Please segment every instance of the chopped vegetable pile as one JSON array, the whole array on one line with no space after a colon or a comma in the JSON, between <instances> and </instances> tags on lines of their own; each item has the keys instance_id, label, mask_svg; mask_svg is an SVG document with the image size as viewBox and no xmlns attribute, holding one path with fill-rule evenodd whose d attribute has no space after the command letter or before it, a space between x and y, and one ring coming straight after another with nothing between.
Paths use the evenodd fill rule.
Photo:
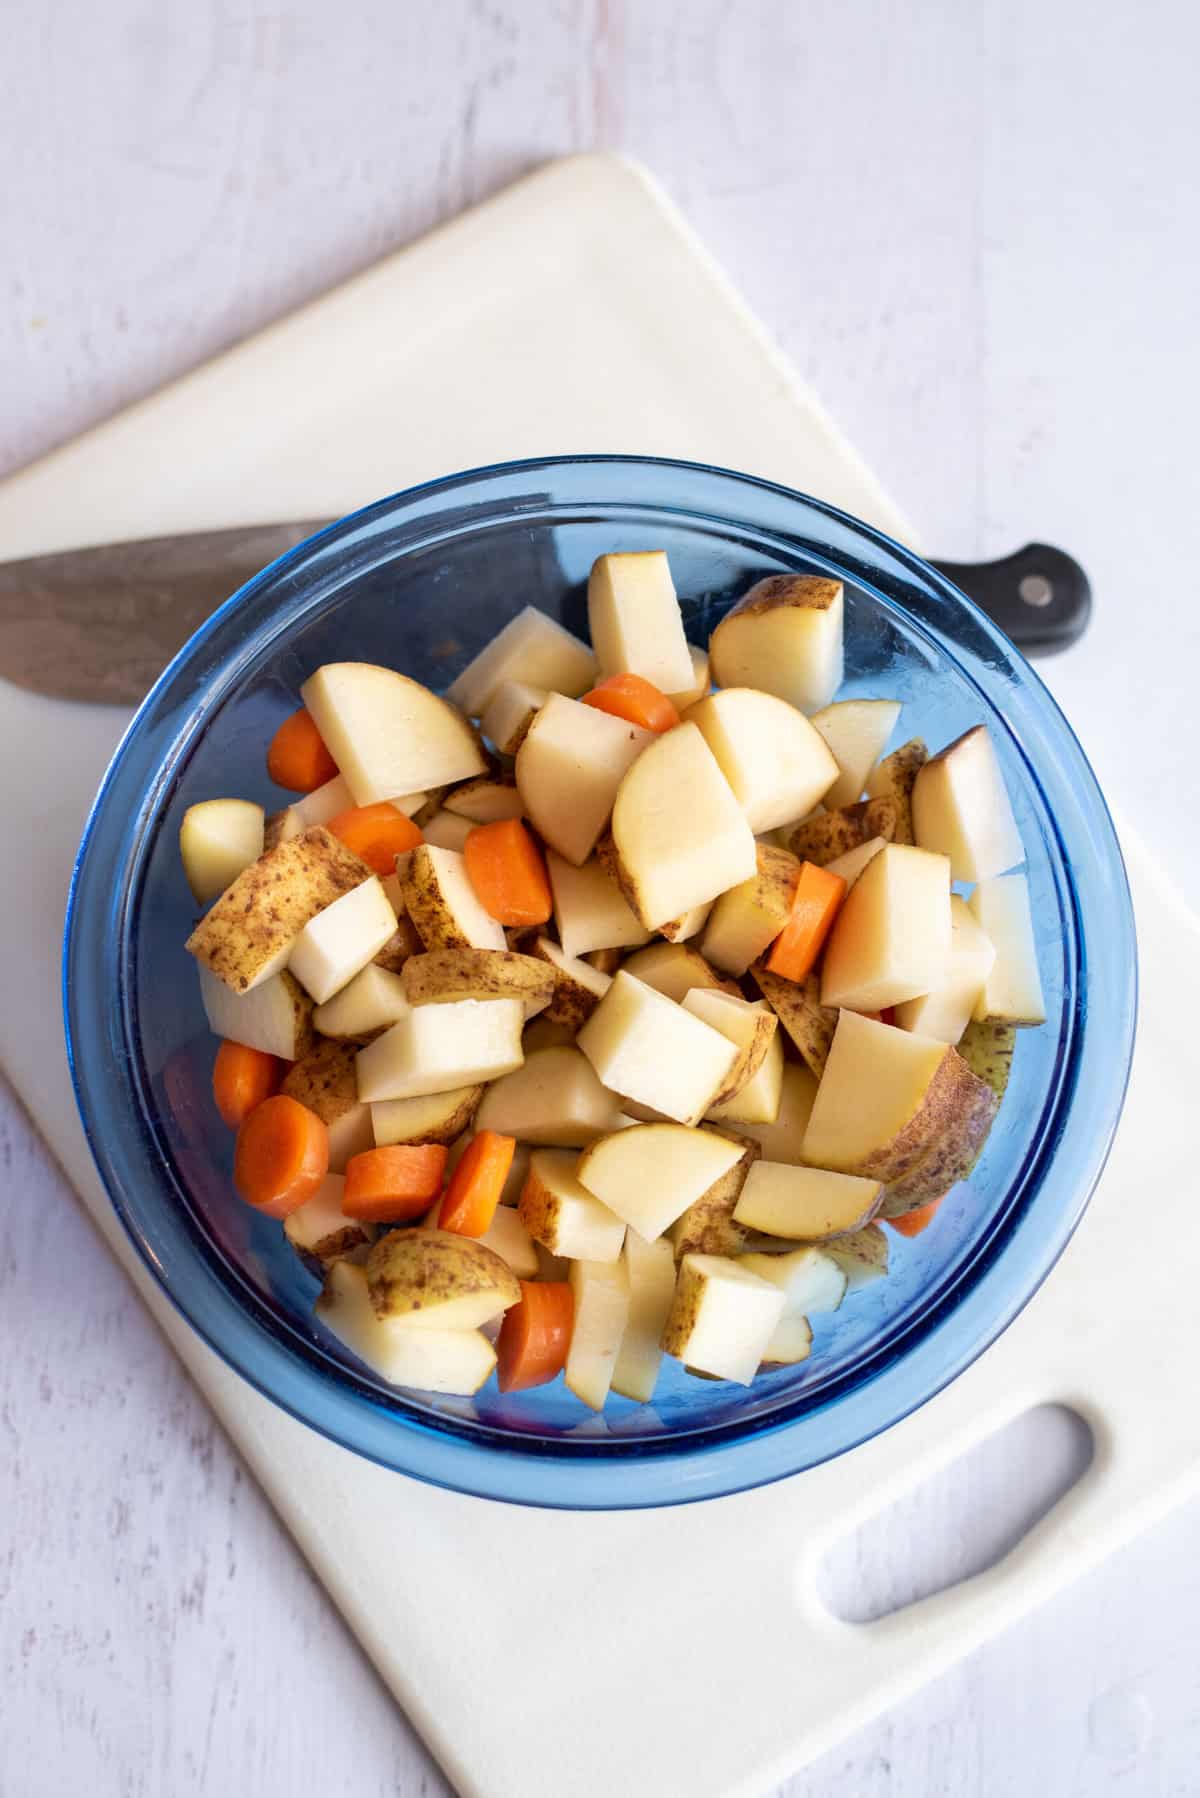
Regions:
<instances>
[{"instance_id":1,"label":"chopped vegetable pile","mask_svg":"<svg viewBox=\"0 0 1200 1798\"><path fill-rule=\"evenodd\" d=\"M688 644L665 552L602 555L589 580L590 648L532 606L512 618L441 697L398 671L352 661L317 668L265 751L270 779L298 797L272 816L240 797L191 805L180 828L183 868L203 915L188 940L217 1047L213 1102L236 1138L233 1184L322 1273L321 1320L380 1380L414 1391L472 1395L494 1374L505 1393L557 1379L597 1412L611 1393L649 1402L667 1354L698 1375L749 1384L760 1370L806 1360L818 1318L888 1271L888 1235L916 1236L978 1159L1007 1084L1017 1028L1045 1020L1022 845L992 740L980 724L931 757L917 738L887 753L902 707L889 697L834 699L843 677L843 588L825 577L780 574L758 582L716 627L706 652Z\"/></svg>"}]
</instances>

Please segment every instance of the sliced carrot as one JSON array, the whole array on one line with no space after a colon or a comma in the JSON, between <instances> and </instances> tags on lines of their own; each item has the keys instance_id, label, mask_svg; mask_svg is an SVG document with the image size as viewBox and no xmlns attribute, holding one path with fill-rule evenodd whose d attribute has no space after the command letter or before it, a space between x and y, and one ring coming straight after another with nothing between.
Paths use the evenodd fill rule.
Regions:
<instances>
[{"instance_id":1,"label":"sliced carrot","mask_svg":"<svg viewBox=\"0 0 1200 1798\"><path fill-rule=\"evenodd\" d=\"M411 1145L395 1144L367 1150L351 1157L346 1164L342 1206L343 1214L360 1221L404 1223L422 1215L441 1191L448 1151L444 1145Z\"/></svg>"},{"instance_id":2,"label":"sliced carrot","mask_svg":"<svg viewBox=\"0 0 1200 1798\"><path fill-rule=\"evenodd\" d=\"M339 771L307 710L302 708L282 722L274 736L267 751L267 768L270 778L278 785L293 791L307 793L335 778Z\"/></svg>"},{"instance_id":3,"label":"sliced carrot","mask_svg":"<svg viewBox=\"0 0 1200 1798\"><path fill-rule=\"evenodd\" d=\"M498 1385L501 1392L518 1391L550 1382L562 1370L568 1353L574 1317L574 1300L570 1285L565 1282L521 1282L521 1302L506 1310L496 1343Z\"/></svg>"},{"instance_id":4,"label":"sliced carrot","mask_svg":"<svg viewBox=\"0 0 1200 1798\"><path fill-rule=\"evenodd\" d=\"M424 840L422 833L412 820L387 801L350 809L333 817L326 827L379 876L394 874L396 857L413 849Z\"/></svg>"},{"instance_id":5,"label":"sliced carrot","mask_svg":"<svg viewBox=\"0 0 1200 1798\"><path fill-rule=\"evenodd\" d=\"M438 1222L441 1229L473 1237L483 1236L490 1227L512 1164L516 1144L515 1138L485 1129L473 1137L454 1169L442 1201Z\"/></svg>"},{"instance_id":6,"label":"sliced carrot","mask_svg":"<svg viewBox=\"0 0 1200 1798\"><path fill-rule=\"evenodd\" d=\"M314 1112L286 1094L275 1094L258 1105L240 1126L235 1146L234 1185L242 1199L269 1216L283 1219L313 1196L327 1171L329 1155L328 1134L325 1124Z\"/></svg>"},{"instance_id":7,"label":"sliced carrot","mask_svg":"<svg viewBox=\"0 0 1200 1798\"><path fill-rule=\"evenodd\" d=\"M944 1199L940 1197L900 1216L885 1220L893 1230L906 1237L915 1237L924 1231L932 1221Z\"/></svg>"},{"instance_id":8,"label":"sliced carrot","mask_svg":"<svg viewBox=\"0 0 1200 1798\"><path fill-rule=\"evenodd\" d=\"M255 1108L278 1090L288 1064L271 1054L224 1039L218 1048L213 1069L213 1094L216 1107L223 1121L232 1128L238 1128Z\"/></svg>"},{"instance_id":9,"label":"sliced carrot","mask_svg":"<svg viewBox=\"0 0 1200 1798\"><path fill-rule=\"evenodd\" d=\"M672 728L681 721L674 703L659 689L641 676L631 673L619 673L603 680L582 698L582 703L623 719L633 724L660 734Z\"/></svg>"},{"instance_id":10,"label":"sliced carrot","mask_svg":"<svg viewBox=\"0 0 1200 1798\"><path fill-rule=\"evenodd\" d=\"M803 862L788 920L773 946L766 962L769 971L795 981L803 980L814 966L846 893L847 883L842 877L810 862Z\"/></svg>"},{"instance_id":11,"label":"sliced carrot","mask_svg":"<svg viewBox=\"0 0 1200 1798\"><path fill-rule=\"evenodd\" d=\"M546 923L552 914L553 900L543 855L521 819L506 819L472 828L465 841L464 852L468 876L481 904L494 919L509 927L526 927Z\"/></svg>"}]
</instances>

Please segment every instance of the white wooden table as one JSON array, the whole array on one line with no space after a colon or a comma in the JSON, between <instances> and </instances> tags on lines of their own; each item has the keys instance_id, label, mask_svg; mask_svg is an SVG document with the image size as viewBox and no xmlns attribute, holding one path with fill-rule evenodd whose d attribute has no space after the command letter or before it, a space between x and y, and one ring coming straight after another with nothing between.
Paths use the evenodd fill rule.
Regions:
<instances>
[{"instance_id":1,"label":"white wooden table","mask_svg":"<svg viewBox=\"0 0 1200 1798\"><path fill-rule=\"evenodd\" d=\"M1195 901L1200 895L1192 747L1197 629L1191 537L1198 506L1200 264L1191 214L1200 138L1193 89L1200 30L1188 0L1150 0L1134 13L1081 0L926 0L902 9L880 0L564 0L552 7L512 0L314 0L263 7L251 0L60 0L55 6L5 6L3 314L0 318L0 472L13 468L553 154L602 145L634 151L658 174L937 550L951 557L997 554L1039 535L1072 549L1093 573L1098 617L1087 642L1047 671L1106 780ZM410 1798L447 1789L216 1429L9 1097L0 1094L0 1796L146 1798L297 1790L337 1798ZM1200 1584L1195 1511L1180 1513L1105 1569L784 1788L791 1798L992 1798L1011 1793L1182 1795L1200 1791ZM943 1493L922 1524L953 1533L974 1495L963 1485Z\"/></svg>"}]
</instances>

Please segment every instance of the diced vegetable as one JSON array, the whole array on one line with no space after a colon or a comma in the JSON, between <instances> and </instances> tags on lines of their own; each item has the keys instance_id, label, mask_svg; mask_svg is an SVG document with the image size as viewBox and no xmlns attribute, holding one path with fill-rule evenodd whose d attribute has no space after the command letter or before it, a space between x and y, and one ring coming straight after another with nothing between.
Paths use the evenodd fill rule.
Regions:
<instances>
[{"instance_id":1,"label":"diced vegetable","mask_svg":"<svg viewBox=\"0 0 1200 1798\"><path fill-rule=\"evenodd\" d=\"M306 923L293 944L287 966L319 1005L329 1000L352 980L386 944L395 931L395 916L378 878L370 878L326 907Z\"/></svg>"},{"instance_id":2,"label":"diced vegetable","mask_svg":"<svg viewBox=\"0 0 1200 1798\"><path fill-rule=\"evenodd\" d=\"M719 623L709 644L712 676L721 687L749 686L776 696L809 713L829 704L843 677L843 583L823 576L778 574L757 582Z\"/></svg>"},{"instance_id":3,"label":"diced vegetable","mask_svg":"<svg viewBox=\"0 0 1200 1798\"><path fill-rule=\"evenodd\" d=\"M525 606L468 665L447 690L449 700L469 715L480 716L501 684L506 681L519 682L573 697L585 691L593 682L596 671L595 659L588 647L552 619L533 606Z\"/></svg>"},{"instance_id":4,"label":"diced vegetable","mask_svg":"<svg viewBox=\"0 0 1200 1798\"><path fill-rule=\"evenodd\" d=\"M508 819L475 827L468 837L463 851L468 876L476 894L490 916L507 926L527 927L545 924L552 914L553 901L543 856L521 819Z\"/></svg>"},{"instance_id":5,"label":"diced vegetable","mask_svg":"<svg viewBox=\"0 0 1200 1798\"><path fill-rule=\"evenodd\" d=\"M581 1148L621 1126L622 1118L618 1098L601 1083L584 1054L574 1046L565 1045L532 1051L522 1067L488 1087L476 1120L479 1127L496 1129L528 1144Z\"/></svg>"},{"instance_id":6,"label":"diced vegetable","mask_svg":"<svg viewBox=\"0 0 1200 1798\"><path fill-rule=\"evenodd\" d=\"M715 1256L688 1253L681 1263L676 1291L662 1339L664 1350L701 1372L749 1386L785 1309L785 1292L744 1268L740 1263Z\"/></svg>"},{"instance_id":7,"label":"diced vegetable","mask_svg":"<svg viewBox=\"0 0 1200 1798\"><path fill-rule=\"evenodd\" d=\"M251 992L238 993L202 965L199 969L201 998L211 1030L217 1035L291 1063L305 1055L313 1044L313 1002L290 973L282 972L256 985Z\"/></svg>"},{"instance_id":8,"label":"diced vegetable","mask_svg":"<svg viewBox=\"0 0 1200 1798\"><path fill-rule=\"evenodd\" d=\"M579 1156L576 1171L578 1183L648 1241L661 1236L685 1210L710 1189L744 1154L743 1146L714 1130L692 1129L673 1123L650 1123L627 1128L594 1143Z\"/></svg>"},{"instance_id":9,"label":"diced vegetable","mask_svg":"<svg viewBox=\"0 0 1200 1798\"><path fill-rule=\"evenodd\" d=\"M197 902L205 906L226 890L243 870L258 859L264 848L265 825L262 807L240 799L214 799L191 805L185 813L180 829L180 852L186 878Z\"/></svg>"},{"instance_id":10,"label":"diced vegetable","mask_svg":"<svg viewBox=\"0 0 1200 1798\"><path fill-rule=\"evenodd\" d=\"M213 1076L214 1102L223 1122L232 1128L238 1128L255 1108L277 1090L284 1074L285 1064L276 1056L225 1039L219 1046L214 1063Z\"/></svg>"},{"instance_id":11,"label":"diced vegetable","mask_svg":"<svg viewBox=\"0 0 1200 1798\"><path fill-rule=\"evenodd\" d=\"M358 807L473 777L486 771L487 763L472 728L455 709L419 683L393 670L364 663L324 664L303 686L300 693L321 735L329 747Z\"/></svg>"},{"instance_id":12,"label":"diced vegetable","mask_svg":"<svg viewBox=\"0 0 1200 1798\"><path fill-rule=\"evenodd\" d=\"M879 699L851 699L827 706L811 716L811 723L827 743L838 765L838 778L823 796L826 807L831 810L857 802L862 794L868 777L882 753L902 709L899 702Z\"/></svg>"},{"instance_id":13,"label":"diced vegetable","mask_svg":"<svg viewBox=\"0 0 1200 1798\"><path fill-rule=\"evenodd\" d=\"M469 1000L417 1006L359 1054L357 1062L358 1091L363 1101L412 1098L495 1079L521 1066L523 1057L520 1038L524 1011L520 1000L505 998L487 1001Z\"/></svg>"},{"instance_id":14,"label":"diced vegetable","mask_svg":"<svg viewBox=\"0 0 1200 1798\"><path fill-rule=\"evenodd\" d=\"M238 1130L234 1161L234 1186L241 1198L268 1216L283 1219L314 1196L328 1170L329 1149L326 1127L312 1111L281 1092L265 1099L245 1119Z\"/></svg>"},{"instance_id":15,"label":"diced vegetable","mask_svg":"<svg viewBox=\"0 0 1200 1798\"><path fill-rule=\"evenodd\" d=\"M372 1305L380 1317L398 1320L412 1332L473 1329L491 1321L520 1299L520 1284L503 1259L478 1241L462 1235L431 1228L391 1231L374 1242L365 1264Z\"/></svg>"},{"instance_id":16,"label":"diced vegetable","mask_svg":"<svg viewBox=\"0 0 1200 1798\"><path fill-rule=\"evenodd\" d=\"M481 716L479 728L500 755L510 757L516 755L535 717L548 698L548 690L515 681L504 681L497 687Z\"/></svg>"},{"instance_id":17,"label":"diced vegetable","mask_svg":"<svg viewBox=\"0 0 1200 1798\"><path fill-rule=\"evenodd\" d=\"M629 1315L630 1301L628 1273L624 1261L601 1262L585 1259L572 1260L569 1277L574 1304L571 1338L564 1369L566 1386L594 1411L602 1410L609 1391Z\"/></svg>"},{"instance_id":18,"label":"diced vegetable","mask_svg":"<svg viewBox=\"0 0 1200 1798\"><path fill-rule=\"evenodd\" d=\"M349 1159L346 1166L343 1208L349 1217L380 1223L404 1223L420 1216L441 1190L447 1154L444 1145L391 1145L365 1150Z\"/></svg>"},{"instance_id":19,"label":"diced vegetable","mask_svg":"<svg viewBox=\"0 0 1200 1798\"><path fill-rule=\"evenodd\" d=\"M589 627L602 678L630 672L651 683L663 694L686 689L693 681L693 667L666 555L663 551L602 555L592 566L588 587Z\"/></svg>"},{"instance_id":20,"label":"diced vegetable","mask_svg":"<svg viewBox=\"0 0 1200 1798\"><path fill-rule=\"evenodd\" d=\"M519 1215L533 1239L555 1254L598 1262L616 1261L625 1235L625 1222L577 1180L575 1155L564 1150L536 1149L530 1157L529 1169L518 1205Z\"/></svg>"},{"instance_id":21,"label":"diced vegetable","mask_svg":"<svg viewBox=\"0 0 1200 1798\"><path fill-rule=\"evenodd\" d=\"M676 707L659 688L638 674L621 673L607 677L581 699L583 703L657 734L673 728L680 720Z\"/></svg>"},{"instance_id":22,"label":"diced vegetable","mask_svg":"<svg viewBox=\"0 0 1200 1798\"><path fill-rule=\"evenodd\" d=\"M371 1302L365 1269L340 1259L330 1268L316 1309L325 1326L382 1379L391 1385L438 1393L470 1396L482 1386L496 1365L496 1352L479 1329L411 1329L401 1320L379 1317Z\"/></svg>"},{"instance_id":23,"label":"diced vegetable","mask_svg":"<svg viewBox=\"0 0 1200 1798\"><path fill-rule=\"evenodd\" d=\"M348 809L330 819L328 829L356 853L378 877L394 874L396 857L413 849L423 840L422 833L410 818L389 802Z\"/></svg>"},{"instance_id":24,"label":"diced vegetable","mask_svg":"<svg viewBox=\"0 0 1200 1798\"><path fill-rule=\"evenodd\" d=\"M663 1239L645 1243L634 1230L627 1233L622 1251L629 1291L629 1310L611 1382L611 1390L640 1403L652 1400L662 1361L662 1333L673 1302L675 1286L675 1260L669 1243Z\"/></svg>"},{"instance_id":25,"label":"diced vegetable","mask_svg":"<svg viewBox=\"0 0 1200 1798\"><path fill-rule=\"evenodd\" d=\"M414 849L400 875L401 890L407 912L426 948L470 948L504 950L507 946L502 924L485 909L470 879L464 854L424 843Z\"/></svg>"},{"instance_id":26,"label":"diced vegetable","mask_svg":"<svg viewBox=\"0 0 1200 1798\"><path fill-rule=\"evenodd\" d=\"M524 1390L551 1382L564 1368L570 1344L574 1314L574 1296L568 1282L534 1282L521 1279L521 1300L506 1312L496 1344L498 1386L503 1393Z\"/></svg>"},{"instance_id":27,"label":"diced vegetable","mask_svg":"<svg viewBox=\"0 0 1200 1798\"><path fill-rule=\"evenodd\" d=\"M308 711L302 707L283 721L275 732L267 751L267 772L273 783L293 791L307 794L338 775L338 768Z\"/></svg>"},{"instance_id":28,"label":"diced vegetable","mask_svg":"<svg viewBox=\"0 0 1200 1798\"><path fill-rule=\"evenodd\" d=\"M921 739L914 738L883 759L871 772L866 781L866 792L869 799L886 799L894 809L890 838L901 844L914 843L911 803L911 796L917 775L927 759L927 747Z\"/></svg>"},{"instance_id":29,"label":"diced vegetable","mask_svg":"<svg viewBox=\"0 0 1200 1798\"><path fill-rule=\"evenodd\" d=\"M410 1008L401 976L371 962L329 999L313 1012L314 1027L325 1037L365 1042L398 1021Z\"/></svg>"},{"instance_id":30,"label":"diced vegetable","mask_svg":"<svg viewBox=\"0 0 1200 1798\"><path fill-rule=\"evenodd\" d=\"M697 1124L723 1089L738 1055L733 1045L716 1030L621 969L576 1039L605 1087L682 1124Z\"/></svg>"},{"instance_id":31,"label":"diced vegetable","mask_svg":"<svg viewBox=\"0 0 1200 1798\"><path fill-rule=\"evenodd\" d=\"M801 867L788 918L766 961L767 968L773 973L796 982L802 982L813 969L848 890L841 876L805 861Z\"/></svg>"},{"instance_id":32,"label":"diced vegetable","mask_svg":"<svg viewBox=\"0 0 1200 1798\"><path fill-rule=\"evenodd\" d=\"M414 1098L375 1102L369 1106L375 1143L379 1146L395 1143L452 1143L469 1128L482 1100L485 1089L481 1083Z\"/></svg>"},{"instance_id":33,"label":"diced vegetable","mask_svg":"<svg viewBox=\"0 0 1200 1798\"><path fill-rule=\"evenodd\" d=\"M553 899L555 925L564 956L581 957L592 951L640 946L648 941L649 934L628 905L616 881L594 857L578 867L550 850L546 858Z\"/></svg>"},{"instance_id":34,"label":"diced vegetable","mask_svg":"<svg viewBox=\"0 0 1200 1798\"><path fill-rule=\"evenodd\" d=\"M991 735L979 724L924 764L916 774L911 795L913 831L917 845L949 858L953 880L980 882L1002 874L1025 860L1023 848Z\"/></svg>"},{"instance_id":35,"label":"diced vegetable","mask_svg":"<svg viewBox=\"0 0 1200 1798\"><path fill-rule=\"evenodd\" d=\"M971 1019L996 958L995 947L980 928L963 900L953 893L950 900L952 933L949 958L940 978L927 994L895 1006L895 1022L899 1027L956 1045Z\"/></svg>"},{"instance_id":36,"label":"diced vegetable","mask_svg":"<svg viewBox=\"0 0 1200 1798\"><path fill-rule=\"evenodd\" d=\"M1036 1025L1045 1021L1045 1005L1039 969L1028 883L1025 875L1011 874L979 882L968 904L973 917L995 948L995 958L975 1007L975 1018L1017 1025Z\"/></svg>"},{"instance_id":37,"label":"diced vegetable","mask_svg":"<svg viewBox=\"0 0 1200 1798\"><path fill-rule=\"evenodd\" d=\"M946 858L913 847L890 844L869 863L839 911L825 951L821 987L822 1005L874 1011L929 992L942 976L951 949L950 869Z\"/></svg>"},{"instance_id":38,"label":"diced vegetable","mask_svg":"<svg viewBox=\"0 0 1200 1798\"><path fill-rule=\"evenodd\" d=\"M374 1235L373 1225L346 1216L343 1208L344 1176L328 1173L313 1196L284 1220L285 1235L298 1251L327 1265L347 1255L358 1255L369 1245Z\"/></svg>"},{"instance_id":39,"label":"diced vegetable","mask_svg":"<svg viewBox=\"0 0 1200 1798\"><path fill-rule=\"evenodd\" d=\"M826 742L801 711L773 695L745 687L726 687L691 708L688 721L698 727L742 808L752 831L758 835L807 815L838 778L838 766Z\"/></svg>"},{"instance_id":40,"label":"diced vegetable","mask_svg":"<svg viewBox=\"0 0 1200 1798\"><path fill-rule=\"evenodd\" d=\"M757 843L755 875L724 892L715 903L701 942L702 952L715 967L729 974L742 975L769 947L788 922L802 864L789 851L769 844Z\"/></svg>"},{"instance_id":41,"label":"diced vegetable","mask_svg":"<svg viewBox=\"0 0 1200 1798\"><path fill-rule=\"evenodd\" d=\"M574 865L585 863L607 825L624 775L648 744L658 741L653 734L575 701L552 693L532 723L517 754L515 769L518 790L527 816L548 846Z\"/></svg>"},{"instance_id":42,"label":"diced vegetable","mask_svg":"<svg viewBox=\"0 0 1200 1798\"><path fill-rule=\"evenodd\" d=\"M760 1159L751 1165L734 1213L734 1220L745 1227L788 1239L810 1242L858 1231L871 1221L882 1194L881 1182L815 1168L768 1162Z\"/></svg>"},{"instance_id":43,"label":"diced vegetable","mask_svg":"<svg viewBox=\"0 0 1200 1798\"><path fill-rule=\"evenodd\" d=\"M472 1237L484 1237L489 1229L501 1199L516 1147L514 1138L484 1129L475 1135L457 1164L446 1187L438 1217L439 1228Z\"/></svg>"}]
</instances>

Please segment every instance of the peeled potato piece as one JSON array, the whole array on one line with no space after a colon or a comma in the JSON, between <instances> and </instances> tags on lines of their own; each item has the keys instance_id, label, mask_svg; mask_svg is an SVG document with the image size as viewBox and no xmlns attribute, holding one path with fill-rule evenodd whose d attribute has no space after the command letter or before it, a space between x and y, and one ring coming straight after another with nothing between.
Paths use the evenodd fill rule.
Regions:
<instances>
[{"instance_id":1,"label":"peeled potato piece","mask_svg":"<svg viewBox=\"0 0 1200 1798\"><path fill-rule=\"evenodd\" d=\"M579 1183L648 1241L658 1237L746 1153L742 1145L711 1129L689 1129L673 1123L639 1124L599 1140L579 1155L576 1172Z\"/></svg>"},{"instance_id":2,"label":"peeled potato piece","mask_svg":"<svg viewBox=\"0 0 1200 1798\"><path fill-rule=\"evenodd\" d=\"M480 1389L496 1365L496 1351L479 1330L410 1329L402 1322L378 1317L369 1298L365 1268L340 1259L328 1271L324 1289L317 1301L317 1313L328 1329L389 1385L468 1397Z\"/></svg>"},{"instance_id":3,"label":"peeled potato piece","mask_svg":"<svg viewBox=\"0 0 1200 1798\"><path fill-rule=\"evenodd\" d=\"M1028 882L1023 874L1011 874L980 882L969 900L970 912L995 948L995 958L975 1007L974 1017L1018 1025L1034 1025L1044 1022L1046 1014L1033 927Z\"/></svg>"},{"instance_id":4,"label":"peeled potato piece","mask_svg":"<svg viewBox=\"0 0 1200 1798\"><path fill-rule=\"evenodd\" d=\"M824 803L831 810L857 801L863 793L867 778L881 755L902 708L899 701L859 698L832 704L813 714L810 722L826 742L838 765L838 778L824 796Z\"/></svg>"},{"instance_id":5,"label":"peeled potato piece","mask_svg":"<svg viewBox=\"0 0 1200 1798\"><path fill-rule=\"evenodd\" d=\"M263 853L265 826L263 807L240 799L214 799L191 805L185 813L180 829L180 849L185 875L197 903L207 904L225 891L237 876Z\"/></svg>"},{"instance_id":6,"label":"peeled potato piece","mask_svg":"<svg viewBox=\"0 0 1200 1798\"><path fill-rule=\"evenodd\" d=\"M821 1003L828 1007L846 1007L861 1011L880 1010L932 991L944 974L951 945L950 868L946 858L909 846L889 844L870 862L842 904L825 947L821 984Z\"/></svg>"},{"instance_id":7,"label":"peeled potato piece","mask_svg":"<svg viewBox=\"0 0 1200 1798\"><path fill-rule=\"evenodd\" d=\"M492 1129L528 1144L580 1148L621 1126L622 1116L617 1096L603 1086L584 1054L572 1045L546 1047L530 1052L522 1067L489 1086L476 1118L477 1129Z\"/></svg>"},{"instance_id":8,"label":"peeled potato piece","mask_svg":"<svg viewBox=\"0 0 1200 1798\"><path fill-rule=\"evenodd\" d=\"M609 1263L580 1259L571 1262L569 1277L574 1299L571 1339L563 1375L568 1389L595 1411L601 1411L609 1392L629 1314L630 1298L628 1271L622 1260Z\"/></svg>"},{"instance_id":9,"label":"peeled potato piece","mask_svg":"<svg viewBox=\"0 0 1200 1798\"><path fill-rule=\"evenodd\" d=\"M646 1243L634 1232L627 1232L622 1252L629 1288L629 1310L611 1383L611 1390L643 1404L653 1399L663 1355L661 1336L675 1296L675 1260L669 1243L663 1240Z\"/></svg>"},{"instance_id":10,"label":"peeled potato piece","mask_svg":"<svg viewBox=\"0 0 1200 1798\"><path fill-rule=\"evenodd\" d=\"M953 879L972 883L992 879L1024 861L1024 851L992 739L985 726L978 725L928 761L917 772L911 794L913 833L918 846L949 857Z\"/></svg>"},{"instance_id":11,"label":"peeled potato piece","mask_svg":"<svg viewBox=\"0 0 1200 1798\"><path fill-rule=\"evenodd\" d=\"M807 815L839 777L839 767L827 743L802 712L773 695L745 687L727 687L692 707L687 719L700 730L744 812L752 833L763 833Z\"/></svg>"},{"instance_id":12,"label":"peeled potato piece","mask_svg":"<svg viewBox=\"0 0 1200 1798\"><path fill-rule=\"evenodd\" d=\"M682 618L665 551L658 551L601 555L592 566L588 587L589 628L602 677L627 672L637 674L665 693L682 692L692 684L694 677L691 654L684 635Z\"/></svg>"},{"instance_id":13,"label":"peeled potato piece","mask_svg":"<svg viewBox=\"0 0 1200 1798\"><path fill-rule=\"evenodd\" d=\"M237 993L201 964L199 971L201 997L209 1024L216 1035L289 1061L300 1060L313 1045L313 1002L292 975L285 971L255 986L250 992Z\"/></svg>"},{"instance_id":14,"label":"peeled potato piece","mask_svg":"<svg viewBox=\"0 0 1200 1798\"><path fill-rule=\"evenodd\" d=\"M521 1034L524 1015L520 1000L505 998L486 1001L471 1000L414 1006L409 1013L357 1055L358 1094L365 1101L412 1098L493 1080L522 1066Z\"/></svg>"},{"instance_id":15,"label":"peeled potato piece","mask_svg":"<svg viewBox=\"0 0 1200 1798\"><path fill-rule=\"evenodd\" d=\"M697 1124L722 1090L738 1056L734 1045L716 1030L621 969L576 1039L605 1087L682 1124Z\"/></svg>"},{"instance_id":16,"label":"peeled potato piece","mask_svg":"<svg viewBox=\"0 0 1200 1798\"><path fill-rule=\"evenodd\" d=\"M621 782L630 766L655 739L652 733L596 709L552 693L534 720L517 754L515 772L519 793L528 818L550 848L575 865L586 863L608 823Z\"/></svg>"},{"instance_id":17,"label":"peeled potato piece","mask_svg":"<svg viewBox=\"0 0 1200 1798\"><path fill-rule=\"evenodd\" d=\"M585 644L537 608L528 605L499 631L451 684L446 697L468 715L480 716L502 682L518 682L573 697L593 686L596 672L595 658Z\"/></svg>"},{"instance_id":18,"label":"peeled potato piece","mask_svg":"<svg viewBox=\"0 0 1200 1798\"><path fill-rule=\"evenodd\" d=\"M393 670L364 662L324 664L301 688L302 699L359 807L486 773L487 763L473 729L454 707L417 682Z\"/></svg>"},{"instance_id":19,"label":"peeled potato piece","mask_svg":"<svg viewBox=\"0 0 1200 1798\"><path fill-rule=\"evenodd\" d=\"M663 1348L689 1366L709 1375L747 1385L751 1383L784 1310L785 1292L733 1261L713 1256L689 1253L681 1263L674 1301L663 1334Z\"/></svg>"}]
</instances>

